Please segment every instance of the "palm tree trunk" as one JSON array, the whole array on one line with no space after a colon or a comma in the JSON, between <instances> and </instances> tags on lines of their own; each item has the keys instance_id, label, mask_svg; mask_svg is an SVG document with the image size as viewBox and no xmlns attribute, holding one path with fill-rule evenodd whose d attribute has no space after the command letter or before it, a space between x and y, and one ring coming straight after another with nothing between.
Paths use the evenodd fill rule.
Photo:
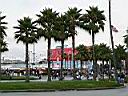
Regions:
<instances>
[{"instance_id":1,"label":"palm tree trunk","mask_svg":"<svg viewBox=\"0 0 128 96\"><path fill-rule=\"evenodd\" d=\"M28 54L28 43L26 43L26 56L25 60L26 66L26 82L29 82L29 76L28 63L29 59Z\"/></svg>"},{"instance_id":2,"label":"palm tree trunk","mask_svg":"<svg viewBox=\"0 0 128 96\"><path fill-rule=\"evenodd\" d=\"M0 45L0 81L2 76L1 69L1 43Z\"/></svg>"},{"instance_id":3,"label":"palm tree trunk","mask_svg":"<svg viewBox=\"0 0 128 96\"><path fill-rule=\"evenodd\" d=\"M122 71L122 64L121 60L119 60L119 64L120 68L119 67L120 70L120 74Z\"/></svg>"},{"instance_id":4,"label":"palm tree trunk","mask_svg":"<svg viewBox=\"0 0 128 96\"><path fill-rule=\"evenodd\" d=\"M113 56L113 60L115 68L115 80L118 81L117 75L117 71L116 60L114 48L114 44L112 31L111 22L111 0L109 0L109 22L110 34L112 47Z\"/></svg>"},{"instance_id":5,"label":"palm tree trunk","mask_svg":"<svg viewBox=\"0 0 128 96\"><path fill-rule=\"evenodd\" d=\"M92 54L93 64L93 79L96 80L96 67L95 56L95 52L94 45L95 35L93 31L92 34L92 50L93 48L92 52L93 50Z\"/></svg>"},{"instance_id":6,"label":"palm tree trunk","mask_svg":"<svg viewBox=\"0 0 128 96\"><path fill-rule=\"evenodd\" d=\"M108 63L109 61L109 81L111 78L111 61L109 59Z\"/></svg>"},{"instance_id":7,"label":"palm tree trunk","mask_svg":"<svg viewBox=\"0 0 128 96\"><path fill-rule=\"evenodd\" d=\"M65 71L67 66L66 65L67 65L66 62L66 57L65 59Z\"/></svg>"},{"instance_id":8,"label":"palm tree trunk","mask_svg":"<svg viewBox=\"0 0 128 96\"><path fill-rule=\"evenodd\" d=\"M108 65L107 69L109 81L110 79L110 65L108 60L106 60L106 64Z\"/></svg>"},{"instance_id":9,"label":"palm tree trunk","mask_svg":"<svg viewBox=\"0 0 128 96\"><path fill-rule=\"evenodd\" d=\"M61 63L60 76L60 80L62 80L63 76L63 63L64 51L64 40L62 40L61 43Z\"/></svg>"},{"instance_id":10,"label":"palm tree trunk","mask_svg":"<svg viewBox=\"0 0 128 96\"><path fill-rule=\"evenodd\" d=\"M72 67L71 62L72 64L71 60L72 61L70 56L70 62L69 63L70 67L69 65L70 69L71 71L72 69Z\"/></svg>"},{"instance_id":11,"label":"palm tree trunk","mask_svg":"<svg viewBox=\"0 0 128 96\"><path fill-rule=\"evenodd\" d=\"M79 69L79 63L77 59L76 63L77 61L77 69Z\"/></svg>"},{"instance_id":12,"label":"palm tree trunk","mask_svg":"<svg viewBox=\"0 0 128 96\"><path fill-rule=\"evenodd\" d=\"M66 67L67 65L67 71L68 69L69 63L68 62L69 60L67 58L67 63Z\"/></svg>"},{"instance_id":13,"label":"palm tree trunk","mask_svg":"<svg viewBox=\"0 0 128 96\"><path fill-rule=\"evenodd\" d=\"M99 67L97 63L97 61L99 60L95 59L95 63L96 69L96 77L98 77L99 72ZM98 78L98 79L99 79L100 78Z\"/></svg>"},{"instance_id":14,"label":"palm tree trunk","mask_svg":"<svg viewBox=\"0 0 128 96\"><path fill-rule=\"evenodd\" d=\"M75 49L75 36L72 36L72 49L73 47L72 52L73 50L72 55L73 67L73 78L76 79L75 70L76 72L75 65L75 61L74 57Z\"/></svg>"},{"instance_id":15,"label":"palm tree trunk","mask_svg":"<svg viewBox=\"0 0 128 96\"><path fill-rule=\"evenodd\" d=\"M48 39L48 52L47 50L48 54L47 52L48 65L48 80L46 81L51 81L51 74L50 61L50 53L51 43L51 39L52 38Z\"/></svg>"},{"instance_id":16,"label":"palm tree trunk","mask_svg":"<svg viewBox=\"0 0 128 96\"><path fill-rule=\"evenodd\" d=\"M103 77L102 77L104 81L104 60L102 60L102 65L103 63L102 70Z\"/></svg>"},{"instance_id":17,"label":"palm tree trunk","mask_svg":"<svg viewBox=\"0 0 128 96\"><path fill-rule=\"evenodd\" d=\"M125 69L127 75L128 73L128 58L126 58L125 61ZM128 57L128 52L127 55Z\"/></svg>"},{"instance_id":18,"label":"palm tree trunk","mask_svg":"<svg viewBox=\"0 0 128 96\"><path fill-rule=\"evenodd\" d=\"M83 63L81 59L80 61L81 65L80 64L81 72L82 74L82 67Z\"/></svg>"}]
</instances>

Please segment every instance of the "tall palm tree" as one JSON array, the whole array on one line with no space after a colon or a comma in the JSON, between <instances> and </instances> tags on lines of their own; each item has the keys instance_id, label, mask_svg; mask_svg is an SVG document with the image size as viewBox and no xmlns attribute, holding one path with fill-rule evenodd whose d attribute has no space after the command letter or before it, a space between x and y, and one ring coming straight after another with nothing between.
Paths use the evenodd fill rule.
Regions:
<instances>
[{"instance_id":1,"label":"tall palm tree","mask_svg":"<svg viewBox=\"0 0 128 96\"><path fill-rule=\"evenodd\" d=\"M52 37L53 39L54 28L58 14L57 12L52 10L53 9L47 8L46 8L42 11L39 12L42 14L38 15L37 14L38 20L36 22L40 25L42 26L38 29L38 33L39 37L44 37L47 41L48 39L48 49L47 53L48 65L48 81L51 81L51 76L50 61L50 56L51 42Z\"/></svg>"},{"instance_id":2,"label":"tall palm tree","mask_svg":"<svg viewBox=\"0 0 128 96\"><path fill-rule=\"evenodd\" d=\"M126 45L128 51L128 28L127 31L126 29L127 35L123 36L124 38L124 42ZM128 72L128 63L125 64L126 72ZM126 62L128 61L128 53L127 51L127 55Z\"/></svg>"},{"instance_id":3,"label":"tall palm tree","mask_svg":"<svg viewBox=\"0 0 128 96\"><path fill-rule=\"evenodd\" d=\"M87 13L83 14L79 20L80 21L78 25L79 25L80 28L82 28L90 33L91 36L92 34L92 42L93 52L92 56L93 58L94 72L94 79L96 79L95 68L95 54L94 45L95 41L94 43L95 39L95 35L97 32L98 34L100 30L104 31L104 27L105 23L104 24L105 19L105 15L104 14L103 15L104 11L101 11L97 8L99 7L90 7L89 6L90 10L86 10Z\"/></svg>"},{"instance_id":4,"label":"tall palm tree","mask_svg":"<svg viewBox=\"0 0 128 96\"><path fill-rule=\"evenodd\" d=\"M72 45L73 53L72 51L73 59L73 70L74 68L73 72L74 70L73 74L73 78L75 79L75 62L74 58L75 48L75 38L76 32L75 28L78 22L80 15L81 17L80 11L81 13L81 9L79 10L75 7L73 8L69 8L69 10L65 13L67 16L68 17L67 24L69 27L69 32L72 38Z\"/></svg>"},{"instance_id":5,"label":"tall palm tree","mask_svg":"<svg viewBox=\"0 0 128 96\"><path fill-rule=\"evenodd\" d=\"M0 49L2 49L2 44L5 36L7 36L6 32L4 31L8 28L4 25L7 24L7 22L3 22L3 20L7 17L5 16L1 16L1 12L0 15ZM0 80L1 78L1 54L2 50L0 50Z\"/></svg>"},{"instance_id":6,"label":"tall palm tree","mask_svg":"<svg viewBox=\"0 0 128 96\"><path fill-rule=\"evenodd\" d=\"M63 69L63 65L64 51L64 42L67 38L68 39L69 36L67 30L66 17L65 15L61 15L61 16L57 18L55 25L55 29L54 27L55 33L53 34L54 36L54 40L56 41L60 41L61 43L61 65L60 76L60 80L64 79L63 78L62 73Z\"/></svg>"},{"instance_id":7,"label":"tall palm tree","mask_svg":"<svg viewBox=\"0 0 128 96\"><path fill-rule=\"evenodd\" d=\"M24 45L25 43L25 49L26 47L25 53L26 58L25 56L26 69L26 82L29 82L29 75L28 64L29 58L28 53L29 47L28 49L29 46L27 45L34 43L38 42L37 41L37 30L36 26L34 22L32 22L32 19L28 17L24 17L23 19L18 20L18 26L13 27L18 30L15 32L15 39L17 39L17 43L19 43L19 41L23 42Z\"/></svg>"}]
</instances>

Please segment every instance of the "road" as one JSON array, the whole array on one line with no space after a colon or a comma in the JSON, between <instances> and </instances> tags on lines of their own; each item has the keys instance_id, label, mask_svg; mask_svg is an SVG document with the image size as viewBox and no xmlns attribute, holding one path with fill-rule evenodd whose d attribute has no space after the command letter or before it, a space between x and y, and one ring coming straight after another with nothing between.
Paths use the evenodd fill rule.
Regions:
<instances>
[{"instance_id":1,"label":"road","mask_svg":"<svg viewBox=\"0 0 128 96\"><path fill-rule=\"evenodd\" d=\"M102 90L97 90L83 91L63 91L49 92L18 92L4 93L0 93L0 96L128 96L128 87L120 89L116 89Z\"/></svg>"}]
</instances>

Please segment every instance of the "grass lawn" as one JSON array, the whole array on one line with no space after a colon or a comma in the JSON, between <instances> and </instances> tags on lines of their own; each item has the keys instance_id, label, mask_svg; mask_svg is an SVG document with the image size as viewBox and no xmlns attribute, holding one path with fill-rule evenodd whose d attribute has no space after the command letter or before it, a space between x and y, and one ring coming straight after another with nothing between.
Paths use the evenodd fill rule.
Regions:
<instances>
[{"instance_id":1,"label":"grass lawn","mask_svg":"<svg viewBox=\"0 0 128 96\"><path fill-rule=\"evenodd\" d=\"M21 90L26 89L72 89L76 88L74 89L81 88L99 88L106 87L104 88L108 87L106 88L111 87L118 87L122 85L115 84L117 83L110 81L112 82L106 81L86 81L82 80L81 82L81 80L77 81L73 80L75 81L60 81L44 82L32 82L28 83L22 82L10 82L2 83L1 81L0 86L0 90L19 90L23 89Z\"/></svg>"}]
</instances>

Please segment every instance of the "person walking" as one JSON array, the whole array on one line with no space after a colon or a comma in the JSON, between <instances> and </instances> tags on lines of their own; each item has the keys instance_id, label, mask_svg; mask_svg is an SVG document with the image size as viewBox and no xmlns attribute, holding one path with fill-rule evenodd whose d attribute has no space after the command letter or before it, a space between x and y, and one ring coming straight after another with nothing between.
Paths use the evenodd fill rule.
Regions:
<instances>
[{"instance_id":1,"label":"person walking","mask_svg":"<svg viewBox=\"0 0 128 96\"><path fill-rule=\"evenodd\" d=\"M123 72L120 74L120 83L123 84L124 84L124 82L125 76Z\"/></svg>"}]
</instances>

